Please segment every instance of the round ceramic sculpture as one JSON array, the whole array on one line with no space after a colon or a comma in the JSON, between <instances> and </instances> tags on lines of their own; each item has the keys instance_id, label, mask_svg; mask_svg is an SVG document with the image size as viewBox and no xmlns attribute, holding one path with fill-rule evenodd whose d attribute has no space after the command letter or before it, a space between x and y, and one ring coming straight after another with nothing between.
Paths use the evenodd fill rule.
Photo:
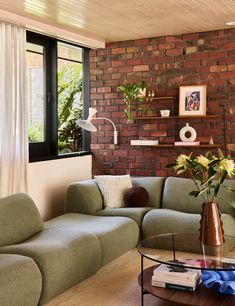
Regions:
<instances>
[{"instance_id":1,"label":"round ceramic sculpture","mask_svg":"<svg viewBox=\"0 0 235 306\"><path fill-rule=\"evenodd\" d=\"M179 133L179 138L180 136L181 141L185 142L186 141L195 141L195 140L197 136L196 130L192 127L188 125L190 124L188 123L185 124L187 125L182 128L181 129ZM186 133L190 133L190 136L188 137L187 138Z\"/></svg>"},{"instance_id":2,"label":"round ceramic sculpture","mask_svg":"<svg viewBox=\"0 0 235 306\"><path fill-rule=\"evenodd\" d=\"M202 274L202 279L203 285L207 288L212 288L216 290L218 292L226 294L235 295L235 271L221 271L203 270L201 276Z\"/></svg>"}]
</instances>

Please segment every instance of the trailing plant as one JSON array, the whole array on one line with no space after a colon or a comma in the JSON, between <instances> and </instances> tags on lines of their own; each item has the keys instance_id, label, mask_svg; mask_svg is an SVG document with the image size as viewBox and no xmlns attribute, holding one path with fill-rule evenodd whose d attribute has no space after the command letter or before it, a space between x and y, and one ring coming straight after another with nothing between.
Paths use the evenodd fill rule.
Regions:
<instances>
[{"instance_id":1,"label":"trailing plant","mask_svg":"<svg viewBox=\"0 0 235 306\"><path fill-rule=\"evenodd\" d=\"M118 87L124 94L124 99L126 108L125 109L125 117L127 118L127 122L130 123L133 121L133 112L132 114L133 109L138 110L136 111L142 110L142 109L141 105L145 98L146 94L146 86L145 82L135 83L131 84L126 80L124 84ZM133 106L132 103L136 103Z\"/></svg>"}]
</instances>

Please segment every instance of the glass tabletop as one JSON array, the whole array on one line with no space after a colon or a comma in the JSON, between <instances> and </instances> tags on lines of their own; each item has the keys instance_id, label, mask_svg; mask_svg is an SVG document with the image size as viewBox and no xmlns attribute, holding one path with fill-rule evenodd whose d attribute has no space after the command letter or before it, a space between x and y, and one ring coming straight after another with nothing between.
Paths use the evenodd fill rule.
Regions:
<instances>
[{"instance_id":1,"label":"glass tabletop","mask_svg":"<svg viewBox=\"0 0 235 306\"><path fill-rule=\"evenodd\" d=\"M149 259L158 263L165 263L165 264L193 269L214 270L235 270L235 237L225 236L225 243L220 246L209 246L202 244L199 240L199 234L195 233L171 233L169 234L164 234L150 237L141 241L138 247L138 250L141 255Z\"/></svg>"}]
</instances>

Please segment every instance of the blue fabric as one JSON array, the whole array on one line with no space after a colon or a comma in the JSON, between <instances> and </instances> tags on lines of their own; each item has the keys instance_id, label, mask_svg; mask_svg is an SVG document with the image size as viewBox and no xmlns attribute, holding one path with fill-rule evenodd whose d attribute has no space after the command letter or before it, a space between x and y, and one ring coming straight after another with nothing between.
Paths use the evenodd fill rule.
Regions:
<instances>
[{"instance_id":1,"label":"blue fabric","mask_svg":"<svg viewBox=\"0 0 235 306\"><path fill-rule=\"evenodd\" d=\"M208 288L212 288L221 293L233 295L235 295L235 271L221 271L203 270L202 273L202 281L204 286Z\"/></svg>"}]
</instances>

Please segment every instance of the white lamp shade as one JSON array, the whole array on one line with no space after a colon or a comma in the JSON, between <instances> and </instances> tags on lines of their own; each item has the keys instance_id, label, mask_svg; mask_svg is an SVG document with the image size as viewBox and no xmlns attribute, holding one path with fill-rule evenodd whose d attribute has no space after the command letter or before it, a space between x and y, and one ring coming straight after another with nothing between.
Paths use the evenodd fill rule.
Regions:
<instances>
[{"instance_id":1,"label":"white lamp shade","mask_svg":"<svg viewBox=\"0 0 235 306\"><path fill-rule=\"evenodd\" d=\"M97 132L97 128L89 121L91 120L80 120L80 119L76 121L77 125L82 128L91 132Z\"/></svg>"},{"instance_id":2,"label":"white lamp shade","mask_svg":"<svg viewBox=\"0 0 235 306\"><path fill-rule=\"evenodd\" d=\"M90 106L89 110L89 114L87 120L90 121L93 116L97 113L97 110L95 108L91 108Z\"/></svg>"}]
</instances>

